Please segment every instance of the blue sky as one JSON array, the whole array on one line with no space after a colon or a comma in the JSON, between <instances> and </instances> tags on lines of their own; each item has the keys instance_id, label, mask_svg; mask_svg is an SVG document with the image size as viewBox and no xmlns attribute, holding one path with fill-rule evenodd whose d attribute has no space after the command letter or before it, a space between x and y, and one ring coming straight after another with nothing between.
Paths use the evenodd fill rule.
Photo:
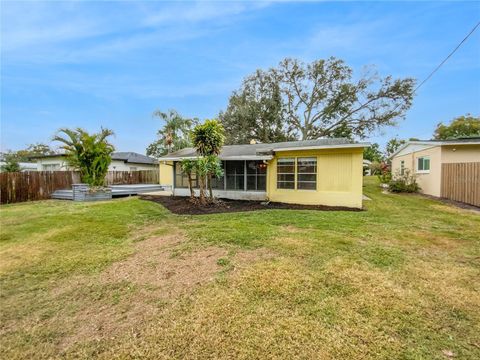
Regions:
<instances>
[{"instance_id":1,"label":"blue sky","mask_svg":"<svg viewBox=\"0 0 480 360\"><path fill-rule=\"evenodd\" d=\"M374 64L381 75L424 79L480 19L480 2L236 2L161 3L157 2L1 2L1 150L22 148L31 143L48 142L58 128L79 126L94 132L102 126L113 129L116 135L113 141L118 150L144 152L147 145L155 139L157 129L163 124L151 115L154 110L174 108L186 116L213 119L227 104L231 92L239 87L243 78L257 69L275 66L283 57L295 57L305 61L334 56L342 58L358 72L366 65ZM397 126L372 135L369 140L383 143L392 136L429 138L437 123L467 113L480 114L480 30L478 30L450 60L420 89L406 118Z\"/></svg>"}]
</instances>

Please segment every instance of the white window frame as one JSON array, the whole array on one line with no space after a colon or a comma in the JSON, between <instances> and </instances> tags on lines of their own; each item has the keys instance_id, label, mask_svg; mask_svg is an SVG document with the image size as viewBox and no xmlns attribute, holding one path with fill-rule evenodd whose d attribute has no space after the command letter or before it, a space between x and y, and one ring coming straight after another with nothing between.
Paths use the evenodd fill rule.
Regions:
<instances>
[{"instance_id":1,"label":"white window frame","mask_svg":"<svg viewBox=\"0 0 480 360\"><path fill-rule=\"evenodd\" d=\"M416 169L416 173L422 174L426 174L430 173L431 165L430 157L428 156L421 156L416 158L416 163L415 165ZM419 161L422 160L423 167L424 167L424 163L426 159L428 160L429 168L428 170L420 169L419 168Z\"/></svg>"},{"instance_id":2,"label":"white window frame","mask_svg":"<svg viewBox=\"0 0 480 360\"><path fill-rule=\"evenodd\" d=\"M406 161L402 160L400 162L400 174L403 175L405 174L405 162Z\"/></svg>"},{"instance_id":3,"label":"white window frame","mask_svg":"<svg viewBox=\"0 0 480 360\"><path fill-rule=\"evenodd\" d=\"M317 191L317 179L318 167L317 169L318 164L317 157L313 156L309 156L311 157L297 157L296 159L295 174L295 188L299 191ZM300 173L298 167L299 169L299 159L305 159L314 160L315 162L315 173ZM298 181L299 175L315 175L315 180L313 181ZM298 187L299 183L314 183L316 188L312 189L301 189Z\"/></svg>"},{"instance_id":4,"label":"white window frame","mask_svg":"<svg viewBox=\"0 0 480 360\"><path fill-rule=\"evenodd\" d=\"M281 157L279 158L278 158L276 166L277 166L276 182L276 186L277 190L284 191L291 191L296 190L296 184L297 174L296 176L297 171L296 170L297 162L295 157ZM278 170L278 165L283 161L281 160L286 160L293 161L293 166L294 170L293 173L279 173ZM278 175L291 175L295 176L293 181L279 181L278 179ZM282 183L293 183L293 188L284 188L278 187L279 182Z\"/></svg>"}]
</instances>

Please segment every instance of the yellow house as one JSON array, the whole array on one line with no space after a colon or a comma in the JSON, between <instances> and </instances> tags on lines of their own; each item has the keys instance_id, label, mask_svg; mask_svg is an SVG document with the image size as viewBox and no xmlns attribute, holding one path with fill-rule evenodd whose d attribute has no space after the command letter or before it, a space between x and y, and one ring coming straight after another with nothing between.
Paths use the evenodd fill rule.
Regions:
<instances>
[{"instance_id":1,"label":"yellow house","mask_svg":"<svg viewBox=\"0 0 480 360\"><path fill-rule=\"evenodd\" d=\"M480 167L480 138L465 138L459 139L437 141L433 140L423 141L410 141L400 148L391 157L393 174L402 174L408 169L415 177L420 186L423 193L439 197L443 197L473 204L479 206L475 199L480 191L480 179L476 169ZM450 164L464 164L462 168L457 169ZM470 200L471 194L475 194L474 198Z\"/></svg>"},{"instance_id":2,"label":"yellow house","mask_svg":"<svg viewBox=\"0 0 480 360\"><path fill-rule=\"evenodd\" d=\"M224 176L211 182L215 196L221 198L255 200L314 205L340 206L355 208L362 208L363 162L363 149L370 145L366 143L354 143L344 139L319 139L313 140L273 143L224 146L219 157L223 162ZM175 196L189 196L187 176L182 173L180 163L181 159L195 159L197 155L194 148L186 148L160 158L160 184L171 188ZM197 187L196 178L193 186Z\"/></svg>"}]
</instances>

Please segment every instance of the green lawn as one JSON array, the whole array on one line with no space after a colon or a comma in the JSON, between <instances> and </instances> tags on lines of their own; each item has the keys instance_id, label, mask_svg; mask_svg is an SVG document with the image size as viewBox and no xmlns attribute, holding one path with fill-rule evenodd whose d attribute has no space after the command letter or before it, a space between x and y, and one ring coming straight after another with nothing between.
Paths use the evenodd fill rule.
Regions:
<instances>
[{"instance_id":1,"label":"green lawn","mask_svg":"<svg viewBox=\"0 0 480 360\"><path fill-rule=\"evenodd\" d=\"M277 210L197 216L172 215L158 204L133 198L100 203L82 204L60 201L45 201L1 206L0 284L0 359L57 358L231 358L416 359L480 359L480 214L414 195L386 195L381 193L374 177L366 180L365 194L373 200L365 202L366 212L330 212Z\"/></svg>"}]
</instances>

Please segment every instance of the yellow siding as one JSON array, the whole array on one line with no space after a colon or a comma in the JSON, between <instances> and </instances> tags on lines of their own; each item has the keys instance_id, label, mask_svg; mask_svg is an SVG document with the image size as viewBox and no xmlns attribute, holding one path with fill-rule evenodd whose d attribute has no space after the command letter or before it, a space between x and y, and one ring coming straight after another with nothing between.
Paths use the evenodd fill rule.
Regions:
<instances>
[{"instance_id":1,"label":"yellow siding","mask_svg":"<svg viewBox=\"0 0 480 360\"><path fill-rule=\"evenodd\" d=\"M159 168L160 174L160 185L171 186L173 186L173 162L169 161L168 162L160 161Z\"/></svg>"},{"instance_id":2,"label":"yellow siding","mask_svg":"<svg viewBox=\"0 0 480 360\"><path fill-rule=\"evenodd\" d=\"M281 152L277 152L275 158L269 161L268 168L267 194L270 201L303 204L311 204L333 206L340 206L362 208L363 162L363 148L352 148L350 149L312 150L308 150ZM317 157L317 190L277 189L277 159L280 157Z\"/></svg>"}]
</instances>

